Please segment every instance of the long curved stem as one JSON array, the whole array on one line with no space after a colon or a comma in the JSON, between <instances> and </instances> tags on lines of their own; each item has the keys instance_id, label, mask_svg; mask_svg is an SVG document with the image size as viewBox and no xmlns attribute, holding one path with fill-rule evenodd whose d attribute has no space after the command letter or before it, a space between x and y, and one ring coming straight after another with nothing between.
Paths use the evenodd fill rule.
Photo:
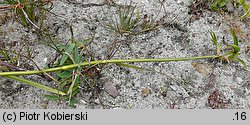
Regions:
<instances>
[{"instance_id":1,"label":"long curved stem","mask_svg":"<svg viewBox=\"0 0 250 125\"><path fill-rule=\"evenodd\" d=\"M108 60L101 60L86 62L84 62L76 64L69 65L53 68L41 70L25 71L7 72L0 72L0 76L6 76L19 75L23 75L40 74L46 72L46 73L51 72L66 70L67 70L79 67L92 65L99 64L117 63L121 63L138 62L162 62L179 61L195 60L204 59L219 58L218 54L213 56L206 56L192 57L174 58L159 58L141 59L126 59Z\"/></svg>"}]
</instances>

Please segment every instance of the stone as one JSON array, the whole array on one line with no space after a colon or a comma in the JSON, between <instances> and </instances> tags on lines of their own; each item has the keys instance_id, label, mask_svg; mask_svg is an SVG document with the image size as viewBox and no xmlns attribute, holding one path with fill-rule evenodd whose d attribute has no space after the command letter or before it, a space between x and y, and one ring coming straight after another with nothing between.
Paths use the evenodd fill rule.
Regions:
<instances>
[{"instance_id":1,"label":"stone","mask_svg":"<svg viewBox=\"0 0 250 125\"><path fill-rule=\"evenodd\" d=\"M148 96L151 92L151 89L149 88L145 88L141 91L141 95L144 97Z\"/></svg>"},{"instance_id":2,"label":"stone","mask_svg":"<svg viewBox=\"0 0 250 125\"><path fill-rule=\"evenodd\" d=\"M116 87L113 83L114 82L107 81L109 82L105 82L103 87L106 93L107 92L111 97L116 98L119 94L119 93Z\"/></svg>"}]
</instances>

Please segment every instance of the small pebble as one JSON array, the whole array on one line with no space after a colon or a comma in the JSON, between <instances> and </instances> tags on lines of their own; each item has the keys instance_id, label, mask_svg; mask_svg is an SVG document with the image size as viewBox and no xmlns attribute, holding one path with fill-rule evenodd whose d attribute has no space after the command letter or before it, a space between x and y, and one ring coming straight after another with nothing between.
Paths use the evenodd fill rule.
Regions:
<instances>
[{"instance_id":1,"label":"small pebble","mask_svg":"<svg viewBox=\"0 0 250 125\"><path fill-rule=\"evenodd\" d=\"M240 85L243 81L243 79L239 77L236 78L236 79Z\"/></svg>"},{"instance_id":2,"label":"small pebble","mask_svg":"<svg viewBox=\"0 0 250 125\"><path fill-rule=\"evenodd\" d=\"M201 74L206 75L204 76L208 76L212 71L212 67L208 64L199 63L195 62L192 62L192 66L196 69L195 70Z\"/></svg>"},{"instance_id":3,"label":"small pebble","mask_svg":"<svg viewBox=\"0 0 250 125\"><path fill-rule=\"evenodd\" d=\"M148 96L151 92L152 91L148 88L144 88L141 93L143 94L140 94L144 97Z\"/></svg>"},{"instance_id":4,"label":"small pebble","mask_svg":"<svg viewBox=\"0 0 250 125\"><path fill-rule=\"evenodd\" d=\"M111 97L116 98L119 94L119 93L116 87L113 83L113 82L108 81L110 82L105 82L103 88L104 86L104 89Z\"/></svg>"},{"instance_id":5,"label":"small pebble","mask_svg":"<svg viewBox=\"0 0 250 125\"><path fill-rule=\"evenodd\" d=\"M172 85L170 85L170 88L174 91L178 90L177 89L176 86Z\"/></svg>"}]
</instances>

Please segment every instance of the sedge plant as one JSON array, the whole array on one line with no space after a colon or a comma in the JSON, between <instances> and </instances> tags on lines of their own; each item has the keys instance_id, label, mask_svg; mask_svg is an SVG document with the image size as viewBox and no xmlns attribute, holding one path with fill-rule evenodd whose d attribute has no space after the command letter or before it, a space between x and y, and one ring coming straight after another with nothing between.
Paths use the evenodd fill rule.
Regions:
<instances>
[{"instance_id":1,"label":"sedge plant","mask_svg":"<svg viewBox=\"0 0 250 125\"><path fill-rule=\"evenodd\" d=\"M242 60L239 58L238 57L240 54L240 50L238 37L236 35L235 31L231 29L231 33L233 37L233 44L228 45L224 46L221 45L223 44L219 44L219 43L214 32L211 32L210 34L212 38L212 40L216 48L217 55L218 55L221 62L225 62L236 61L242 64L242 65L246 66L246 63Z\"/></svg>"},{"instance_id":2,"label":"sedge plant","mask_svg":"<svg viewBox=\"0 0 250 125\"><path fill-rule=\"evenodd\" d=\"M88 61L81 52L88 41L89 40L82 41L72 40L71 44L66 45L62 45L59 47L63 52L61 57L55 65L54 67L46 69L40 70L22 71L18 71L0 72L0 76L4 77L36 87L55 94L50 95L46 95L47 98L56 100L57 99L69 99L70 103L73 104L76 102L74 98L79 91L78 89L84 76L82 73L84 68L87 67L94 66L102 64L108 64L112 63L121 66L138 69L138 67L127 64L131 62L135 63L142 62L158 62L185 61L189 60L210 59L218 59L222 62L226 62L235 61L240 63L246 66L246 63L238 57L240 55L240 51L239 42L237 37L234 31L231 31L233 38L233 44L228 45L224 46L220 43L218 41L214 32L211 33L212 40L216 48L216 52L214 55L206 56L189 57L177 58L158 58L126 59L120 59L100 60ZM51 87L46 86L24 78L20 76L23 75L46 74L50 72L56 72L56 78L51 77L57 84L57 88Z\"/></svg>"},{"instance_id":3,"label":"sedge plant","mask_svg":"<svg viewBox=\"0 0 250 125\"><path fill-rule=\"evenodd\" d=\"M250 17L250 7L249 3L245 0L239 0L235 2L234 1L234 6L237 7L241 6L244 12L244 15L241 16L240 19L244 19Z\"/></svg>"},{"instance_id":4,"label":"sedge plant","mask_svg":"<svg viewBox=\"0 0 250 125\"><path fill-rule=\"evenodd\" d=\"M230 2L234 5L235 8L242 7L242 8L244 12L244 14L240 16L241 21L242 20L246 18L250 17L250 7L249 3L245 0L213 0L211 1L212 3L210 7L211 10L213 10L217 11L226 7L226 3L227 5L229 1Z\"/></svg>"},{"instance_id":5,"label":"sedge plant","mask_svg":"<svg viewBox=\"0 0 250 125\"><path fill-rule=\"evenodd\" d=\"M117 33L122 34L135 35L140 34L157 29L157 27L156 16L155 19L148 19L148 16L146 15L145 14L143 18L141 15L141 14L137 8L137 6L132 6L132 2L130 2L130 4L118 8L118 13L114 18L116 19L110 19L110 21L106 26L107 28L116 32ZM105 12L104 14L106 15Z\"/></svg>"}]
</instances>

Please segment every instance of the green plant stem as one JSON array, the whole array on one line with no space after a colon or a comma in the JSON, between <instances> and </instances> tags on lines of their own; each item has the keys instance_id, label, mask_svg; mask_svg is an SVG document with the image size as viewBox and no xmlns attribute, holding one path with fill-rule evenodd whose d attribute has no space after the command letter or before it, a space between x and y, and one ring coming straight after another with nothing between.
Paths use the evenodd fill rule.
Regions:
<instances>
[{"instance_id":1,"label":"green plant stem","mask_svg":"<svg viewBox=\"0 0 250 125\"><path fill-rule=\"evenodd\" d=\"M10 79L25 83L26 84L39 88L47 91L50 92L61 95L65 95L67 94L63 92L56 89L54 89L52 88L38 83L28 80L15 76L9 76L11 75L7 76L4 76Z\"/></svg>"},{"instance_id":2,"label":"green plant stem","mask_svg":"<svg viewBox=\"0 0 250 125\"><path fill-rule=\"evenodd\" d=\"M218 54L213 56L206 56L192 57L174 58L159 58L141 59L126 59L108 60L101 60L86 62L84 62L76 64L69 65L53 68L42 70L25 71L9 72L0 72L0 76L6 76L19 75L23 75L40 74L46 72L46 73L51 72L66 70L67 70L79 67L86 66L94 65L99 64L117 63L121 63L138 62L162 62L179 61L195 60L204 59L219 58Z\"/></svg>"}]
</instances>

